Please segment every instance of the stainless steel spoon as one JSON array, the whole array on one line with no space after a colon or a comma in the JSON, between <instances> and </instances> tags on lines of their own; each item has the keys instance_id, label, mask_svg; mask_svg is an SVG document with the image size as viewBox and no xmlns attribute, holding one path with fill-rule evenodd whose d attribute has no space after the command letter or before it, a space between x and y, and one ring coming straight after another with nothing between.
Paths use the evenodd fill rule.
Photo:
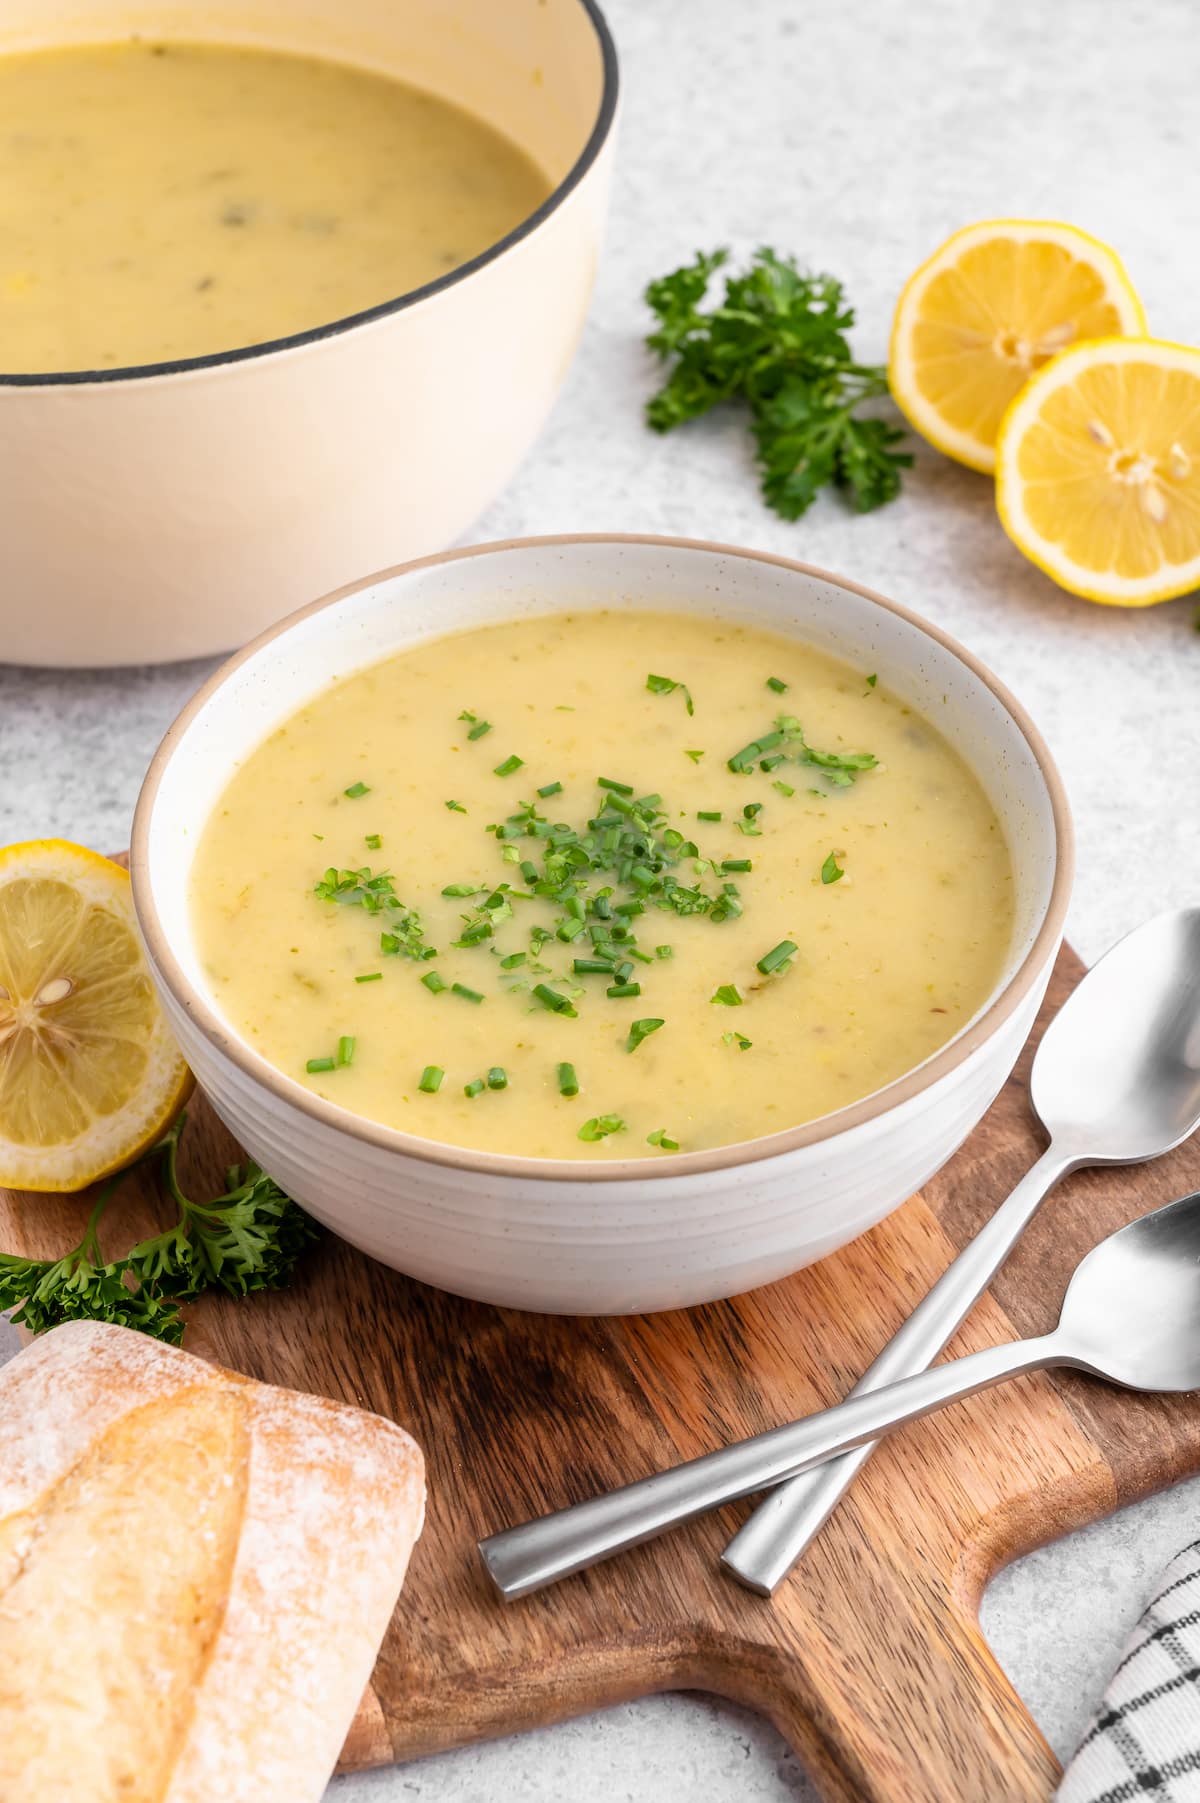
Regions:
<instances>
[{"instance_id":1,"label":"stainless steel spoon","mask_svg":"<svg viewBox=\"0 0 1200 1803\"><path fill-rule=\"evenodd\" d=\"M1044 1367L1072 1366L1131 1389L1181 1392L1200 1388L1200 1192L1196 1193L1147 1215L1104 1240L1081 1261L1069 1284L1057 1329L1049 1335L980 1351L604 1495L480 1541L483 1562L503 1598L510 1601L655 1537L710 1510L792 1476L957 1399L1020 1374Z\"/></svg>"},{"instance_id":2,"label":"stainless steel spoon","mask_svg":"<svg viewBox=\"0 0 1200 1803\"><path fill-rule=\"evenodd\" d=\"M1032 1065L1032 1103L1051 1140L1045 1152L915 1310L851 1392L855 1396L923 1370L937 1356L1010 1253L1050 1189L1069 1172L1088 1165L1137 1163L1159 1156L1192 1134L1200 1123L1200 908L1161 915L1124 937L1082 980L1048 1027ZM759 1594L770 1595L817 1534L874 1450L871 1444L775 1490L751 1515L721 1556L724 1569Z\"/></svg>"}]
</instances>

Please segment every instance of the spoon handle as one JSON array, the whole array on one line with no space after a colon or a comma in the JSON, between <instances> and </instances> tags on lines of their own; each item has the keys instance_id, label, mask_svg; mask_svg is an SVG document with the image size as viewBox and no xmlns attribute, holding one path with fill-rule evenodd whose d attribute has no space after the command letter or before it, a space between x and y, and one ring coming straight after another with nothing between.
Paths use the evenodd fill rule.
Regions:
<instances>
[{"instance_id":1,"label":"spoon handle","mask_svg":"<svg viewBox=\"0 0 1200 1803\"><path fill-rule=\"evenodd\" d=\"M936 1358L1009 1255L1051 1187L1079 1163L1058 1152L1052 1143L932 1288L849 1394L856 1397L925 1370ZM853 1452L776 1488L753 1512L722 1554L722 1566L747 1587L769 1597L811 1543L875 1449L869 1442Z\"/></svg>"},{"instance_id":2,"label":"spoon handle","mask_svg":"<svg viewBox=\"0 0 1200 1803\"><path fill-rule=\"evenodd\" d=\"M832 1409L767 1432L579 1504L494 1535L478 1543L486 1567L502 1597L511 1601L653 1538L712 1509L776 1483L912 1419L1011 1376L1069 1360L1056 1335L986 1349L912 1377L890 1388L853 1398Z\"/></svg>"}]
</instances>

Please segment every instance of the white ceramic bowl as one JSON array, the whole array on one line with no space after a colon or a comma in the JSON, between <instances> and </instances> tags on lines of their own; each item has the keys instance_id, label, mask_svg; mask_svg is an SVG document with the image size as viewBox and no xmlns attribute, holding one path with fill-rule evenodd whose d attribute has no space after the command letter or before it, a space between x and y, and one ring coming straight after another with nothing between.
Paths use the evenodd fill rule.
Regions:
<instances>
[{"instance_id":1,"label":"white ceramic bowl","mask_svg":"<svg viewBox=\"0 0 1200 1803\"><path fill-rule=\"evenodd\" d=\"M152 970L183 1051L216 1109L247 1149L318 1219L369 1254L426 1282L485 1301L559 1313L634 1313L700 1303L771 1282L833 1251L893 1210L938 1168L976 1124L1009 1073L1032 1024L1060 942L1072 875L1071 825L1061 781L1025 712L971 655L905 609L820 570L761 554L692 541L608 536L522 540L453 553L385 573L314 604L271 630L221 669L186 708L156 754L136 809L131 863L134 899ZM239 760L329 681L438 633L539 613L644 605L751 623L802 638L885 677L959 747L982 781L1005 829L1016 868L1016 927L1002 979L970 1024L918 1068L857 1104L805 1126L721 1149L649 1160L580 1164L459 1150L361 1120L281 1074L238 1036L208 989L189 921L189 882L199 831Z\"/></svg>"},{"instance_id":2,"label":"white ceramic bowl","mask_svg":"<svg viewBox=\"0 0 1200 1803\"><path fill-rule=\"evenodd\" d=\"M131 34L262 45L340 59L396 75L463 105L522 145L555 184L548 201L496 246L440 280L346 320L259 346L157 366L0 378L0 659L27 664L86 666L155 662L209 654L241 644L302 601L372 570L452 543L506 484L543 423L575 353L597 265L608 185L617 94L616 53L594 0L262 0L237 8L203 0L5 0L0 19L0 53Z\"/></svg>"}]
</instances>

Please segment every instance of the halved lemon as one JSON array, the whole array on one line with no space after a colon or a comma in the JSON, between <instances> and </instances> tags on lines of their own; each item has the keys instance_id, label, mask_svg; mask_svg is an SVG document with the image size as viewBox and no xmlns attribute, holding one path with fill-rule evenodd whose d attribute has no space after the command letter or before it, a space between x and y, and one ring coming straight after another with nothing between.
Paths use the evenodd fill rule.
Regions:
<instances>
[{"instance_id":1,"label":"halved lemon","mask_svg":"<svg viewBox=\"0 0 1200 1803\"><path fill-rule=\"evenodd\" d=\"M1115 338L1077 346L1054 359L1024 388L1002 421L998 445L997 502L1003 526L1020 549L1064 588L1085 598L1112 605L1146 606L1200 587L1200 350L1153 339Z\"/></svg>"},{"instance_id":2,"label":"halved lemon","mask_svg":"<svg viewBox=\"0 0 1200 1803\"><path fill-rule=\"evenodd\" d=\"M0 850L0 1184L38 1190L75 1190L125 1165L159 1137L185 1101L193 1083L160 1010L136 933L128 874L120 866L82 847L59 839L13 845Z\"/></svg>"},{"instance_id":3,"label":"halved lemon","mask_svg":"<svg viewBox=\"0 0 1200 1803\"><path fill-rule=\"evenodd\" d=\"M889 357L889 381L895 400L917 431L950 457L986 473L994 469L996 436L1003 413L1030 376L1061 350L1084 339L1147 332L1144 310L1119 259L1109 247L1074 227L1059 222L998 219L980 222L954 233L910 278L897 304Z\"/></svg>"}]
</instances>

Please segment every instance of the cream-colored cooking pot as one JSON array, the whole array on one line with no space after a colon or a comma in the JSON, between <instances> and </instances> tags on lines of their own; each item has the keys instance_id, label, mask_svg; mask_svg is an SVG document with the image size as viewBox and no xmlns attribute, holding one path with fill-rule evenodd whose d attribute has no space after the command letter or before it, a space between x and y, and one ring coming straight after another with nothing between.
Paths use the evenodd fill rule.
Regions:
<instances>
[{"instance_id":1,"label":"cream-colored cooking pot","mask_svg":"<svg viewBox=\"0 0 1200 1803\"><path fill-rule=\"evenodd\" d=\"M541 426L563 380L580 334L596 268L610 167L618 81L612 41L593 0L256 0L252 4L200 7L180 0L130 7L103 0L7 0L0 23L0 52L114 38L131 33L277 47L354 62L395 75L464 106L520 144L556 184L546 203L495 247L440 280L351 318L246 350L99 373L0 376L0 661L66 666L156 662L207 654L238 645L299 604L368 571L445 547L503 488Z\"/></svg>"}]
</instances>

